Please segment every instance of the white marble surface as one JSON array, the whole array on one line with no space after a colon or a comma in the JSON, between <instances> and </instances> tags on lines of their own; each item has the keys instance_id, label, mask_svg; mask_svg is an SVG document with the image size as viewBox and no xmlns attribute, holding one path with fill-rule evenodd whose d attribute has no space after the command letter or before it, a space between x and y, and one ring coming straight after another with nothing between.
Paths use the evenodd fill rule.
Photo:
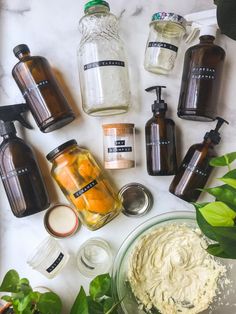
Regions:
<instances>
[{"instance_id":1,"label":"white marble surface","mask_svg":"<svg viewBox=\"0 0 236 314\"><path fill-rule=\"evenodd\" d=\"M69 314L69 309L82 283L86 288L89 281L76 270L74 257L80 245L90 237L99 236L108 240L116 252L122 242L135 227L149 218L160 213L175 210L192 210L191 206L168 193L168 188L172 177L151 177L147 175L146 168L144 134L144 124L151 116L150 106L153 100L153 95L147 95L144 90L148 86L158 84L167 86L165 98L169 106L169 115L177 122L178 154L180 160L190 145L201 141L206 131L212 128L215 124L184 121L177 118L176 113L182 71L183 55L187 47L184 43L180 50L175 69L169 76L158 76L144 71L143 66L144 51L149 29L148 25L152 14L160 10L176 12L180 14L185 14L214 7L211 0L167 0L163 1L129 0L110 0L111 9L113 13L120 17L120 33L125 43L129 60L132 91L132 99L133 107L127 115L97 119L87 116L82 111L77 68L76 51L80 38L78 30L78 22L83 13L84 0L1 0L0 34L0 105L15 104L23 99L11 75L11 70L17 61L12 52L13 47L21 43L28 44L33 54L45 56L56 70L64 89L72 103L74 109L77 113L77 119L71 124L59 130L49 134L39 132L31 116L29 119L36 129L32 131L26 130L19 132L35 149L51 196L52 201L66 201L64 197L51 178L49 172L50 166L44 157L49 151L65 141L73 138L77 139L80 145L88 148L102 163L102 131L101 126L103 122L130 122L135 123L137 130L136 144L138 166L134 169L126 170L108 173L114 180L118 188L129 182L136 181L144 184L150 189L154 196L155 204L153 209L147 216L137 219L132 219L121 215L99 231L91 232L83 228L72 238L61 241L62 245L67 248L72 257L70 264L61 275L52 280L48 280L38 273L30 269L26 262L27 257L34 247L47 235L42 223L43 213L38 214L28 218L18 219L12 215L2 184L0 186L0 279L10 267L17 269L21 275L30 278L33 286L40 285L49 287L61 296L64 304L64 313ZM218 41L226 49L227 57L223 82L223 91L220 103L223 116L230 121L230 126L224 127L222 134L222 143L217 147L219 154L236 150L235 138L236 134L235 127L236 109L235 104L236 64L235 59L236 43L222 35Z\"/></svg>"}]
</instances>

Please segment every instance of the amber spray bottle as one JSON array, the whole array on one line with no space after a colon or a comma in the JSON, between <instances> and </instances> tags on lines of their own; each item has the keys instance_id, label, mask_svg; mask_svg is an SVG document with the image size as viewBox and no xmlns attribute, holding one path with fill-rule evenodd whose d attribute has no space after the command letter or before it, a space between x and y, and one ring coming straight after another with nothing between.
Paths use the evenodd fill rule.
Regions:
<instances>
[{"instance_id":1,"label":"amber spray bottle","mask_svg":"<svg viewBox=\"0 0 236 314\"><path fill-rule=\"evenodd\" d=\"M28 106L25 104L18 104L20 105L2 106L0 108L0 136L4 139L0 146L0 174L9 202L13 213L17 218L28 216L39 212L46 209L50 204L49 199L40 169L34 153L30 147L20 138L16 136L16 130L13 121L18 121L25 127L30 129L32 128L23 118L22 113L28 110Z\"/></svg>"},{"instance_id":2,"label":"amber spray bottle","mask_svg":"<svg viewBox=\"0 0 236 314\"><path fill-rule=\"evenodd\" d=\"M13 51L15 55L20 61L15 66L12 71L13 78L14 78L25 99L38 126L42 132L47 133L60 128L74 120L75 117L73 112L55 77L48 61L43 57L30 55L30 51L27 45L22 44L15 47Z\"/></svg>"},{"instance_id":3,"label":"amber spray bottle","mask_svg":"<svg viewBox=\"0 0 236 314\"><path fill-rule=\"evenodd\" d=\"M214 148L219 143L221 139L220 135L219 130L223 123L229 123L223 119L218 117L217 119L218 121L215 129L210 131L205 134L204 141L201 143L191 146L178 170L176 175L173 180L170 186L169 191L176 196L186 201L191 202L196 202L201 193L199 189L203 189L213 169L209 163L211 159L216 156Z\"/></svg>"},{"instance_id":4,"label":"amber spray bottle","mask_svg":"<svg viewBox=\"0 0 236 314\"><path fill-rule=\"evenodd\" d=\"M166 118L167 105L161 97L162 88L167 88L164 86L154 86L146 89L147 92L156 91L157 98L154 102L152 106L153 117L147 122L145 127L146 143L146 148L147 170L149 175L154 176L163 176L174 175L176 171L177 167L176 155L175 132L175 124L173 120Z\"/></svg>"}]
</instances>

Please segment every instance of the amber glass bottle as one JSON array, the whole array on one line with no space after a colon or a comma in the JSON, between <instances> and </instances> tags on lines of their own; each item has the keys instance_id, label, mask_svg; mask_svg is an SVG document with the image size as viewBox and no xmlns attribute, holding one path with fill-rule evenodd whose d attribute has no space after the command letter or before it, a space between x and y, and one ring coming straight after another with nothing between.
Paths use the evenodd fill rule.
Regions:
<instances>
[{"instance_id":1,"label":"amber glass bottle","mask_svg":"<svg viewBox=\"0 0 236 314\"><path fill-rule=\"evenodd\" d=\"M201 35L199 44L189 48L186 53L185 57L181 88L178 109L178 116L183 119L203 121L212 121L217 115L217 106L219 99L220 86L222 78L222 73L225 56L225 52L221 47L214 44L215 37L212 35Z\"/></svg>"},{"instance_id":2,"label":"amber glass bottle","mask_svg":"<svg viewBox=\"0 0 236 314\"><path fill-rule=\"evenodd\" d=\"M172 175L175 174L177 167L176 155L175 134L175 124L173 120L166 118L167 104L161 98L161 89L166 87L164 86L154 86L146 89L147 92L155 90L157 94L157 99L152 106L153 117L147 122L145 127L146 143L146 148L147 170L149 175L156 176Z\"/></svg>"},{"instance_id":3,"label":"amber glass bottle","mask_svg":"<svg viewBox=\"0 0 236 314\"><path fill-rule=\"evenodd\" d=\"M36 157L32 149L20 138L16 136L16 130L12 121L17 120L27 127L28 125L20 114L28 109L27 105L23 104L18 105L8 106L0 106L0 134L3 138L3 141L0 146L0 175L9 201L13 214L17 217L25 217L37 213L46 209L50 204L48 195Z\"/></svg>"},{"instance_id":4,"label":"amber glass bottle","mask_svg":"<svg viewBox=\"0 0 236 314\"><path fill-rule=\"evenodd\" d=\"M47 155L47 159L52 162L52 169L51 174L69 201L74 205L83 224L85 224L90 230L95 230L100 228L111 220L120 213L122 206L121 202L108 181L104 176L100 168L97 164L90 152L84 149L80 148L75 140L71 140L59 146Z\"/></svg>"},{"instance_id":5,"label":"amber glass bottle","mask_svg":"<svg viewBox=\"0 0 236 314\"><path fill-rule=\"evenodd\" d=\"M74 120L74 114L69 105L52 71L49 63L44 57L34 56L30 56L30 51L27 45L22 44L15 47L13 51L15 55L20 61L15 66L12 71L13 78L14 78L24 97L28 104L37 124L42 132L50 132L60 128Z\"/></svg>"},{"instance_id":6,"label":"amber glass bottle","mask_svg":"<svg viewBox=\"0 0 236 314\"><path fill-rule=\"evenodd\" d=\"M222 124L227 121L217 117L218 121L216 128L207 133L206 134L202 143L196 144L190 147L179 168L176 175L173 180L170 186L169 191L178 197L186 201L191 202L196 202L201 193L200 189L204 188L210 175L213 168L209 164L211 158L216 156L214 148L221 140L219 132L218 132Z\"/></svg>"}]
</instances>

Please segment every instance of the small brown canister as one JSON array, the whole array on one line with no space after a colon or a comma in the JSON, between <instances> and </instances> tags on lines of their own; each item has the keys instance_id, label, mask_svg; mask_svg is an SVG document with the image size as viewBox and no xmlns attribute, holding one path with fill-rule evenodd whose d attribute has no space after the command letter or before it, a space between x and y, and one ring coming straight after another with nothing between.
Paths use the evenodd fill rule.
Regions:
<instances>
[{"instance_id":1,"label":"small brown canister","mask_svg":"<svg viewBox=\"0 0 236 314\"><path fill-rule=\"evenodd\" d=\"M135 125L127 123L120 123L118 124L107 124L103 125L103 129L104 141L103 139L104 147L104 165L106 169L125 169L135 167Z\"/></svg>"}]
</instances>

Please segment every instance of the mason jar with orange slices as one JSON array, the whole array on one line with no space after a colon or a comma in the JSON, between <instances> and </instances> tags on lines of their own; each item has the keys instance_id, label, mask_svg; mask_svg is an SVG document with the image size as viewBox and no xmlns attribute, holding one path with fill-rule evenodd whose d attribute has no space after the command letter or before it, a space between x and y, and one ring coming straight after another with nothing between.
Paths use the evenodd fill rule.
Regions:
<instances>
[{"instance_id":1,"label":"mason jar with orange slices","mask_svg":"<svg viewBox=\"0 0 236 314\"><path fill-rule=\"evenodd\" d=\"M73 204L77 211L80 219L82 223L92 230L97 230L117 216L122 208L122 204L107 178L105 178L100 168L88 150L80 148L75 140L71 140L56 148L47 155L47 159L52 163L52 167L51 174L69 201Z\"/></svg>"}]
</instances>

